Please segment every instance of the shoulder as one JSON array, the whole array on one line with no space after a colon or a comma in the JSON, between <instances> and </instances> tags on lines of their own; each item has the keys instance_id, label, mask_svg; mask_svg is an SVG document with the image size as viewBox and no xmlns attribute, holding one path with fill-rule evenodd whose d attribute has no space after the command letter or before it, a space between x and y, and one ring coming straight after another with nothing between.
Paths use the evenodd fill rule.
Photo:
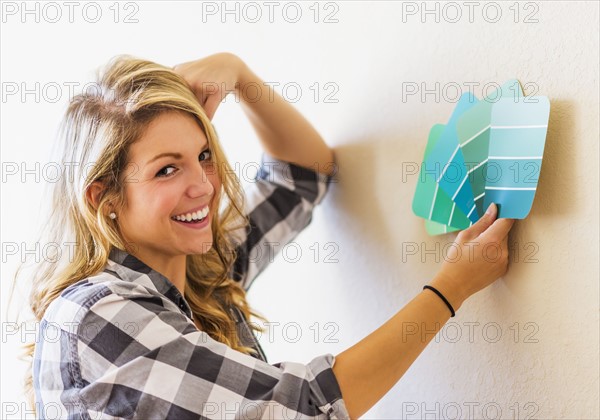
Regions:
<instances>
[{"instance_id":1,"label":"shoulder","mask_svg":"<svg viewBox=\"0 0 600 420\"><path fill-rule=\"evenodd\" d=\"M40 341L44 342L40 349L46 348L42 355L52 351L60 355L61 360L66 361L80 369L72 374L76 377L83 377L87 382L99 377L111 366L124 363L146 353L164 339L175 334L185 334L195 330L194 324L176 304L150 285L145 285L145 275L132 281L121 279L116 272L104 271L68 286L49 307L40 325ZM60 340L51 339L60 336Z\"/></svg>"},{"instance_id":2,"label":"shoulder","mask_svg":"<svg viewBox=\"0 0 600 420\"><path fill-rule=\"evenodd\" d=\"M140 366L151 362L144 361L144 356L154 357L165 342L176 341L178 345L186 339L178 339L197 330L192 322L176 304L145 282L150 280L144 273L135 279L125 275L123 279L115 272L106 269L100 273L81 280L67 287L49 306L40 323L36 341L33 369L34 386L44 401L55 401L57 389L61 390L61 399L69 409L94 407L107 396L106 381L115 380L117 373L127 382L131 382L139 373ZM117 398L121 398L120 392L115 390Z\"/></svg>"},{"instance_id":3,"label":"shoulder","mask_svg":"<svg viewBox=\"0 0 600 420\"><path fill-rule=\"evenodd\" d=\"M133 282L121 279L116 272L106 269L99 273L81 280L65 288L61 293L49 306L42 320L47 324L51 324L55 327L73 334L78 335L83 323L91 321L89 314L99 307L114 307L116 303L138 299L155 300L165 306L168 299L150 286L145 286L142 281Z\"/></svg>"}]
</instances>

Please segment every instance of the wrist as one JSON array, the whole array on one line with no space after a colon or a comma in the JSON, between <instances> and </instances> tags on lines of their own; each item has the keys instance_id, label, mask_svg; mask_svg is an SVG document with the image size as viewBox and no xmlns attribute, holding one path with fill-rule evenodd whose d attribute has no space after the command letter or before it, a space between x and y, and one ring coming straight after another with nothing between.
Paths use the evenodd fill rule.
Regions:
<instances>
[{"instance_id":1,"label":"wrist","mask_svg":"<svg viewBox=\"0 0 600 420\"><path fill-rule=\"evenodd\" d=\"M457 283L450 277L442 273L438 273L428 284L437 289L446 298L453 308L456 313L468 297L468 296Z\"/></svg>"},{"instance_id":2,"label":"wrist","mask_svg":"<svg viewBox=\"0 0 600 420\"><path fill-rule=\"evenodd\" d=\"M237 83L235 85L235 95L244 100L246 99L244 95L246 92L245 86L251 83L256 83L255 76L251 70L246 64L246 63L240 60L238 71ZM256 95L256 92L252 89L251 95Z\"/></svg>"}]
</instances>

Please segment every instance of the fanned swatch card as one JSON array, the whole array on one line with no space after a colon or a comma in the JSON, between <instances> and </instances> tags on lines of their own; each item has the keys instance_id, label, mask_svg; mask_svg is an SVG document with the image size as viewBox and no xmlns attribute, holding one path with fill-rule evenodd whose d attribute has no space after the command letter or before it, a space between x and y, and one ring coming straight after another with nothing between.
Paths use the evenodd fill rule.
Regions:
<instances>
[{"instance_id":1,"label":"fanned swatch card","mask_svg":"<svg viewBox=\"0 0 600 420\"><path fill-rule=\"evenodd\" d=\"M536 96L524 97L519 82L513 78L481 100L468 92L461 96L447 124L436 124L430 130L413 202L413 212L424 219L427 233L434 235L465 229L478 220L493 201L498 207L498 217L524 219L531 209L540 173L549 116L550 103L547 97Z\"/></svg>"}]
</instances>

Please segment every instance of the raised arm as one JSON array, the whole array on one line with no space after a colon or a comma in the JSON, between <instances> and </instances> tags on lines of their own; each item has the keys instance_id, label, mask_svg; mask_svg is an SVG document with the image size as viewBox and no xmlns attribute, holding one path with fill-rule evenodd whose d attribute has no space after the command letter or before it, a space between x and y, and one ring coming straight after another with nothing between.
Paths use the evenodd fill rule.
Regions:
<instances>
[{"instance_id":1,"label":"raised arm","mask_svg":"<svg viewBox=\"0 0 600 420\"><path fill-rule=\"evenodd\" d=\"M243 60L231 53L219 53L198 60L176 65L173 69L184 77L195 93L211 120L217 108L228 93L234 93L239 99L242 107L254 128L265 151L275 158L309 168L327 175L335 175L334 154L311 124L290 104L281 97L273 88L258 77L246 64Z\"/></svg>"},{"instance_id":2,"label":"raised arm","mask_svg":"<svg viewBox=\"0 0 600 420\"><path fill-rule=\"evenodd\" d=\"M333 152L315 129L291 104L286 101L275 91L273 87L261 80L248 66L244 66L237 91L243 109L254 128L265 150L274 157L330 175L334 174L334 157Z\"/></svg>"}]
</instances>

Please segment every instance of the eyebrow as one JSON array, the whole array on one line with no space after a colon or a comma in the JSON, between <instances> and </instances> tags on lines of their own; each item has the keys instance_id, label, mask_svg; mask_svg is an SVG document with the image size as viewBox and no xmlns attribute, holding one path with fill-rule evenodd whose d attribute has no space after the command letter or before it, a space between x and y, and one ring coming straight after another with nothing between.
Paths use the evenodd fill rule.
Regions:
<instances>
[{"instance_id":1,"label":"eyebrow","mask_svg":"<svg viewBox=\"0 0 600 420\"><path fill-rule=\"evenodd\" d=\"M171 157L175 159L180 160L184 157L181 153L173 152L165 152L157 155L153 157L153 158L146 162L146 166L153 162L161 158L167 157ZM208 142L206 143L205 143L202 149L202 151L203 151L209 148Z\"/></svg>"},{"instance_id":2,"label":"eyebrow","mask_svg":"<svg viewBox=\"0 0 600 420\"><path fill-rule=\"evenodd\" d=\"M147 164L149 164L161 158L166 157L172 157L179 160L182 159L182 155L180 153L166 152L165 153L161 153L157 155L148 161L147 160Z\"/></svg>"}]
</instances>

